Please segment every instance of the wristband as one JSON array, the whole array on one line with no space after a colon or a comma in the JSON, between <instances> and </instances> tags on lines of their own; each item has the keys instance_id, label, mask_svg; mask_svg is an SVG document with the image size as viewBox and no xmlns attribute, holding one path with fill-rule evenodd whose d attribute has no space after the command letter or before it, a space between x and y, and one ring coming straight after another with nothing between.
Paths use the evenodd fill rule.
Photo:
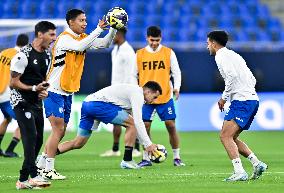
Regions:
<instances>
[{"instance_id":1,"label":"wristband","mask_svg":"<svg viewBox=\"0 0 284 193\"><path fill-rule=\"evenodd\" d=\"M36 92L36 85L33 85L32 87L32 91Z\"/></svg>"}]
</instances>

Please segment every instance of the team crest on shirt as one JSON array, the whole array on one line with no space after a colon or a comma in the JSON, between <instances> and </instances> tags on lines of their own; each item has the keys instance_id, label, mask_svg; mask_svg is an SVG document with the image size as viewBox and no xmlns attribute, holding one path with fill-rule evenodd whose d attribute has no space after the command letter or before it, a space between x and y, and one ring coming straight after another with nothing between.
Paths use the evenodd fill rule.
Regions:
<instances>
[{"instance_id":1,"label":"team crest on shirt","mask_svg":"<svg viewBox=\"0 0 284 193\"><path fill-rule=\"evenodd\" d=\"M27 119L30 119L31 117L31 113L29 112L25 112L25 115Z\"/></svg>"},{"instance_id":2,"label":"team crest on shirt","mask_svg":"<svg viewBox=\"0 0 284 193\"><path fill-rule=\"evenodd\" d=\"M59 109L60 114L61 113L63 113L63 108L61 106Z\"/></svg>"}]
</instances>

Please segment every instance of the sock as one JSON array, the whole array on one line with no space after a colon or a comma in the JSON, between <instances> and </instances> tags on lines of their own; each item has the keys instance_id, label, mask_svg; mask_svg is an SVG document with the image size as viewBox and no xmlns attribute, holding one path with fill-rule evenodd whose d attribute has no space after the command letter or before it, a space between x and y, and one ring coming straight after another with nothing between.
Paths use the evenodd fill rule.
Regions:
<instances>
[{"instance_id":1,"label":"sock","mask_svg":"<svg viewBox=\"0 0 284 193\"><path fill-rule=\"evenodd\" d=\"M180 149L178 148L176 149L172 149L173 151L173 159L180 159Z\"/></svg>"},{"instance_id":2,"label":"sock","mask_svg":"<svg viewBox=\"0 0 284 193\"><path fill-rule=\"evenodd\" d=\"M55 158L48 158L47 156L46 161L46 169L45 167L46 171L48 171L55 169L54 168L54 166Z\"/></svg>"},{"instance_id":3,"label":"sock","mask_svg":"<svg viewBox=\"0 0 284 193\"><path fill-rule=\"evenodd\" d=\"M139 140L137 138L135 144L135 149L138 151L140 151L140 147Z\"/></svg>"},{"instance_id":4,"label":"sock","mask_svg":"<svg viewBox=\"0 0 284 193\"><path fill-rule=\"evenodd\" d=\"M4 135L1 134L0 137L0 147L1 147L1 143L3 139ZM1 149L2 148L0 148L0 149Z\"/></svg>"},{"instance_id":5,"label":"sock","mask_svg":"<svg viewBox=\"0 0 284 193\"><path fill-rule=\"evenodd\" d=\"M241 160L240 158L236 158L232 160L232 162L234 169L235 173L243 173L245 171L242 165Z\"/></svg>"},{"instance_id":6,"label":"sock","mask_svg":"<svg viewBox=\"0 0 284 193\"><path fill-rule=\"evenodd\" d=\"M42 169L46 167L46 163L47 153L46 155L43 151L42 154L39 159L36 166L37 166L37 167Z\"/></svg>"},{"instance_id":7,"label":"sock","mask_svg":"<svg viewBox=\"0 0 284 193\"><path fill-rule=\"evenodd\" d=\"M115 152L119 151L119 143L113 143L112 151L113 150Z\"/></svg>"},{"instance_id":8,"label":"sock","mask_svg":"<svg viewBox=\"0 0 284 193\"><path fill-rule=\"evenodd\" d=\"M127 146L125 146L124 158L122 159L125 161L132 161L132 155L133 147Z\"/></svg>"},{"instance_id":9,"label":"sock","mask_svg":"<svg viewBox=\"0 0 284 193\"><path fill-rule=\"evenodd\" d=\"M260 159L259 161L258 158L253 154L255 153L251 153L247 158L252 164L254 166L256 166L260 163Z\"/></svg>"},{"instance_id":10,"label":"sock","mask_svg":"<svg viewBox=\"0 0 284 193\"><path fill-rule=\"evenodd\" d=\"M19 142L21 140L17 139L19 138L13 137L7 149L6 148L6 152L13 152L16 146Z\"/></svg>"},{"instance_id":11,"label":"sock","mask_svg":"<svg viewBox=\"0 0 284 193\"><path fill-rule=\"evenodd\" d=\"M143 151L143 160L151 161L150 160L148 153L145 151Z\"/></svg>"}]
</instances>

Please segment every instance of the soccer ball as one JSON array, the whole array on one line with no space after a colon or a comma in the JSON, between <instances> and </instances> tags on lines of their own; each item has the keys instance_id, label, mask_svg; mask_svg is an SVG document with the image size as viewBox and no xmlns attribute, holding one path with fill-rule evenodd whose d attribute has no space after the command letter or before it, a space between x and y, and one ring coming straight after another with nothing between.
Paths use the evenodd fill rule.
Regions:
<instances>
[{"instance_id":1,"label":"soccer ball","mask_svg":"<svg viewBox=\"0 0 284 193\"><path fill-rule=\"evenodd\" d=\"M111 9L110 9L107 14L106 17L106 21L108 22L110 26L116 29L118 29L125 28L127 24L128 20L128 16L125 10L119 7L115 7Z\"/></svg>"},{"instance_id":2,"label":"soccer ball","mask_svg":"<svg viewBox=\"0 0 284 193\"><path fill-rule=\"evenodd\" d=\"M165 161L167 157L167 152L166 148L162 145L161 144L157 144L157 153L152 154L149 156L151 161L155 163L160 163Z\"/></svg>"}]
</instances>

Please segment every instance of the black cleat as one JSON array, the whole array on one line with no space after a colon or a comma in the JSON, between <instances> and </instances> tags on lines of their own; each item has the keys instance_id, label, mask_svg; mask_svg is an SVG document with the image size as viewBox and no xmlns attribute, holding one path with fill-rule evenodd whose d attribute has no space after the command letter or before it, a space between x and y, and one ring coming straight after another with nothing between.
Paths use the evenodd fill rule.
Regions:
<instances>
[{"instance_id":1,"label":"black cleat","mask_svg":"<svg viewBox=\"0 0 284 193\"><path fill-rule=\"evenodd\" d=\"M15 158L21 157L16 153L14 152L6 152L2 155L4 155L4 157Z\"/></svg>"},{"instance_id":2,"label":"black cleat","mask_svg":"<svg viewBox=\"0 0 284 193\"><path fill-rule=\"evenodd\" d=\"M2 149L0 149L0 156L4 156L4 151L3 153Z\"/></svg>"}]
</instances>

